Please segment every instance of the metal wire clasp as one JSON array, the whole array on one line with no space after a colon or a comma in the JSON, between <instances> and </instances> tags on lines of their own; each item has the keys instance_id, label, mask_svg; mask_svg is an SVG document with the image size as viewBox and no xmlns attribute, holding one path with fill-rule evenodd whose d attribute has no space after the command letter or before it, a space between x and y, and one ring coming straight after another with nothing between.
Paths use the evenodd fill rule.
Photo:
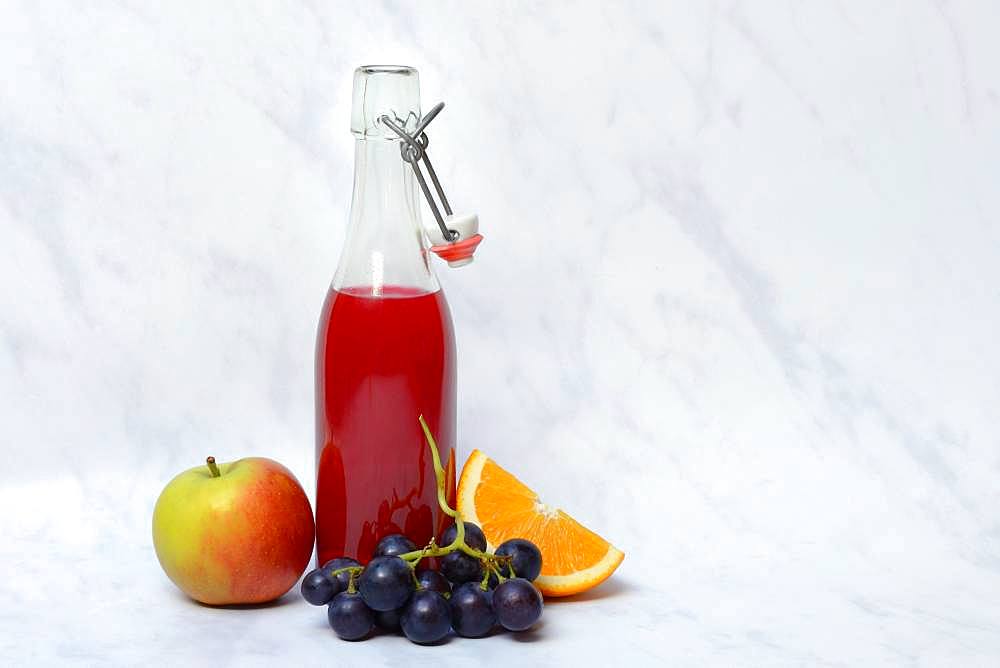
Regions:
<instances>
[{"instance_id":1,"label":"metal wire clasp","mask_svg":"<svg viewBox=\"0 0 1000 668\"><path fill-rule=\"evenodd\" d=\"M400 145L402 159L410 165L440 229L444 239L450 242L458 241L460 232L448 228L421 170L419 164L422 160L447 216L454 215L427 153L429 142L425 129L444 107L444 102L439 102L419 121L412 134L406 132L404 128L384 113L379 119L403 140Z\"/></svg>"}]
</instances>

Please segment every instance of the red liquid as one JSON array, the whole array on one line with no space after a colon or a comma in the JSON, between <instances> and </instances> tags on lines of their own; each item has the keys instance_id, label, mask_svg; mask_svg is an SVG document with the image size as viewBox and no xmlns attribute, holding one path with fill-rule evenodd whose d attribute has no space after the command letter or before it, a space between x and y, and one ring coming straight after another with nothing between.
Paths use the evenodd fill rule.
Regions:
<instances>
[{"instance_id":1,"label":"red liquid","mask_svg":"<svg viewBox=\"0 0 1000 668\"><path fill-rule=\"evenodd\" d=\"M378 541L387 534L404 533L421 547L442 530L447 517L439 510L432 458L417 418L422 413L436 439L448 476L446 491L452 505L455 491L455 368L454 337L449 309L442 292L429 293L410 288L385 286L381 297L371 296L371 287L330 290L320 319L316 359L317 460L316 526L318 563L340 556L350 556L367 563Z\"/></svg>"}]
</instances>

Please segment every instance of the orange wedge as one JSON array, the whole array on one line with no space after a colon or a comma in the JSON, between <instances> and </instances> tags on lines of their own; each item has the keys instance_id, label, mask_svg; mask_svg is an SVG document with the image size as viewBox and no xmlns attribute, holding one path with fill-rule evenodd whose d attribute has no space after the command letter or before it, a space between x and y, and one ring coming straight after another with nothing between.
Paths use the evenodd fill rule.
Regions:
<instances>
[{"instance_id":1,"label":"orange wedge","mask_svg":"<svg viewBox=\"0 0 1000 668\"><path fill-rule=\"evenodd\" d=\"M542 572L534 583L543 594L550 597L567 596L591 589L609 577L624 559L624 553L559 509L543 504L537 494L479 450L474 450L463 467L457 493L457 508L466 520L478 524L482 529L492 549L510 538L525 538L536 544L542 553Z\"/></svg>"}]
</instances>

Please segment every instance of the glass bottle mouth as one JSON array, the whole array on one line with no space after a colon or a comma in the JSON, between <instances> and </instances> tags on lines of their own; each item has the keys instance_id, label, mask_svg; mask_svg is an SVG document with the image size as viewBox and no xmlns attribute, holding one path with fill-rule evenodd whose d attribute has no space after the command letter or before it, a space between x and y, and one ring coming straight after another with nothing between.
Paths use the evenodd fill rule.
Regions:
<instances>
[{"instance_id":1,"label":"glass bottle mouth","mask_svg":"<svg viewBox=\"0 0 1000 668\"><path fill-rule=\"evenodd\" d=\"M351 126L351 131L358 139L374 139L399 140L398 136L379 119L386 114L406 130L414 130L420 118L419 75L414 67L395 65L364 65L357 68L354 73Z\"/></svg>"},{"instance_id":2,"label":"glass bottle mouth","mask_svg":"<svg viewBox=\"0 0 1000 668\"><path fill-rule=\"evenodd\" d=\"M377 74L382 73L406 75L416 75L417 71L413 67L402 65L362 65L356 69L366 74Z\"/></svg>"}]
</instances>

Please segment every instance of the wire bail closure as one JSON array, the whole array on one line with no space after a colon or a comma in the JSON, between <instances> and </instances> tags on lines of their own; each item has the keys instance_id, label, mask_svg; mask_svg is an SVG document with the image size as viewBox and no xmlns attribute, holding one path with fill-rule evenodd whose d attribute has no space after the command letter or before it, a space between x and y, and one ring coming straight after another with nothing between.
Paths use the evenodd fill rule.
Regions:
<instances>
[{"instance_id":1,"label":"wire bail closure","mask_svg":"<svg viewBox=\"0 0 1000 668\"><path fill-rule=\"evenodd\" d=\"M427 153L429 142L425 129L444 107L444 102L439 102L419 121L412 135L407 132L387 115L383 114L379 119L403 140L400 146L401 158L411 166L423 193L445 240L455 243L461 235L457 230L449 229L435 201L419 166L422 159L446 214L449 216L453 215L452 210Z\"/></svg>"},{"instance_id":2,"label":"wire bail closure","mask_svg":"<svg viewBox=\"0 0 1000 668\"><path fill-rule=\"evenodd\" d=\"M444 107L444 102L439 102L418 122L412 134L407 132L404 127L384 113L379 120L401 138L400 149L402 160L410 165L440 230L440 238L432 227L425 230L432 243L430 250L446 261L450 267L463 266L472 262L474 252L484 238L478 232L478 217L474 214L454 214L427 153L429 139L425 130ZM425 167L439 199L441 208L437 204L420 167L422 161ZM445 216L440 212L444 208Z\"/></svg>"},{"instance_id":3,"label":"wire bail closure","mask_svg":"<svg viewBox=\"0 0 1000 668\"><path fill-rule=\"evenodd\" d=\"M440 238L434 228L425 228L432 243L430 250L446 261L452 267L463 266L472 262L474 252L483 238L478 232L478 217L474 214L454 214L427 153L429 142L425 129L444 107L444 102L439 102L418 122L412 134L407 132L404 127L384 113L379 120L401 138L400 149L402 160L410 165L440 230ZM436 202L420 167L422 161L439 199L441 207ZM445 216L440 212L444 208Z\"/></svg>"}]
</instances>

